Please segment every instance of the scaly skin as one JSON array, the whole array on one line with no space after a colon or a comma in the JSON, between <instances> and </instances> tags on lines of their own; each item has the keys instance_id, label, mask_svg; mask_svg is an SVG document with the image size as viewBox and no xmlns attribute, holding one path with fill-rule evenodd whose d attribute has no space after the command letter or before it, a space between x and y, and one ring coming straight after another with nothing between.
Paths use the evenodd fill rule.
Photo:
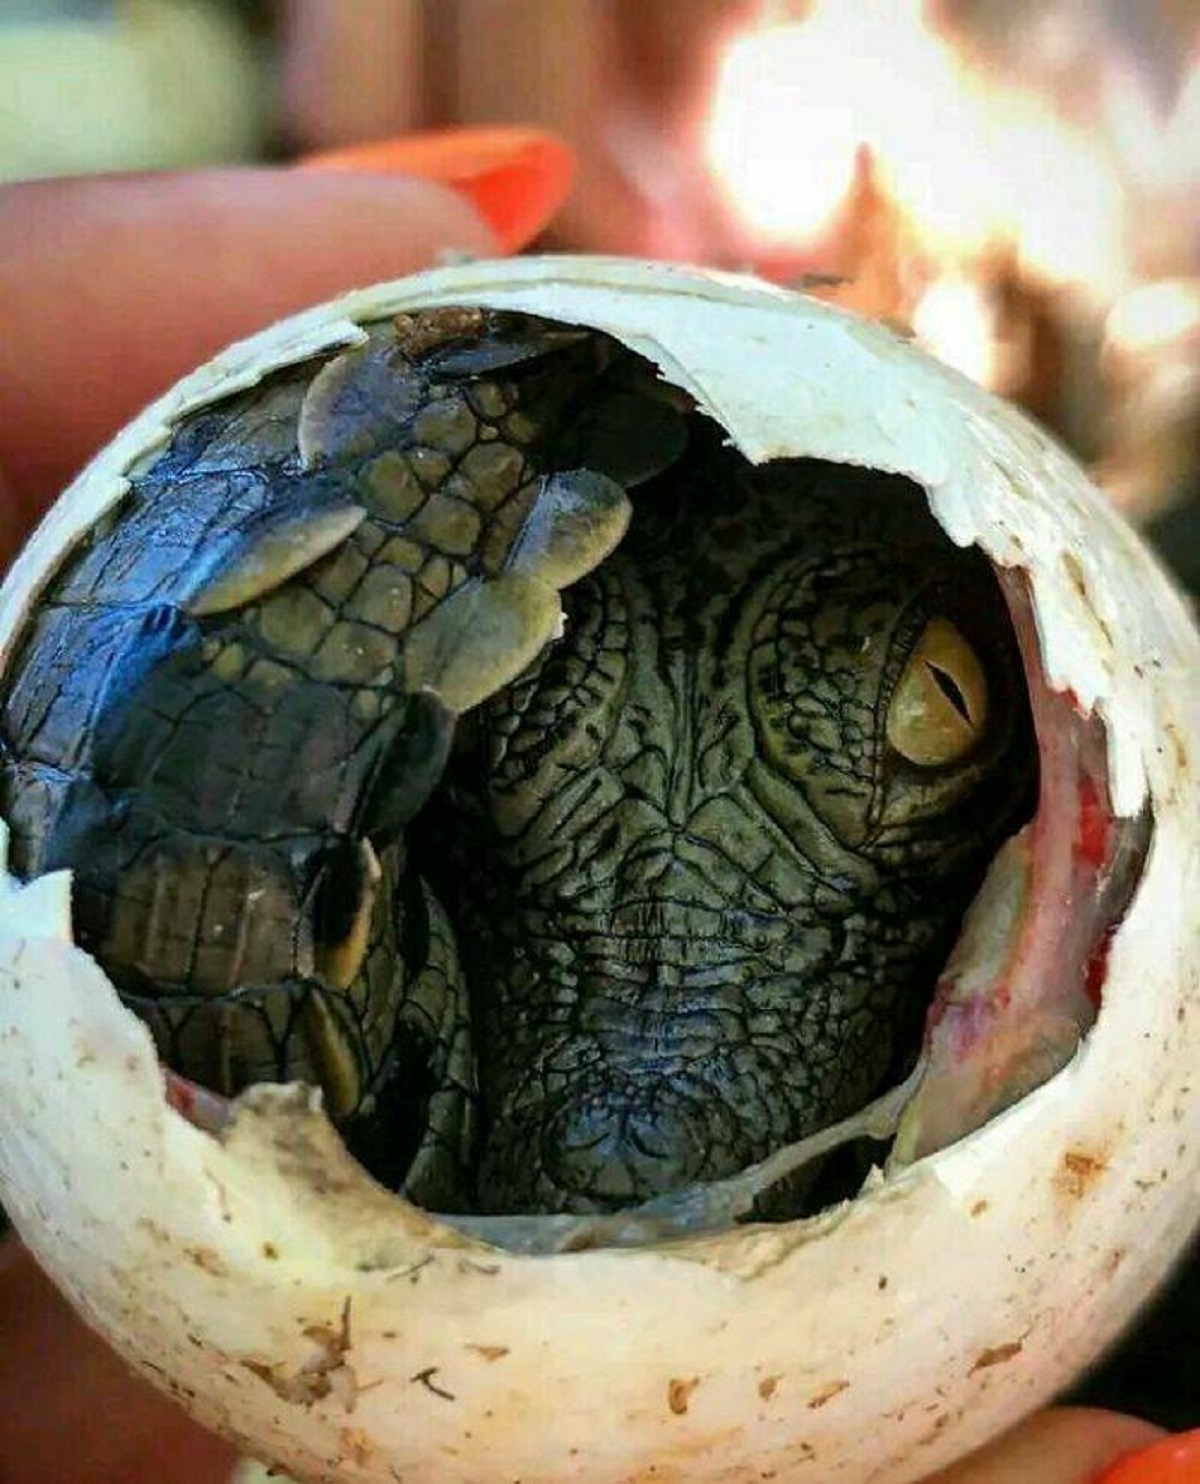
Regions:
<instances>
[{"instance_id":1,"label":"scaly skin","mask_svg":"<svg viewBox=\"0 0 1200 1484\"><path fill-rule=\"evenodd\" d=\"M450 316L379 328L368 348L295 371L185 421L168 453L135 481L123 505L64 566L32 618L4 697L1 807L12 828L13 863L28 876L69 866L74 872L75 933L151 1027L169 1064L224 1094L260 1080L314 1080L391 1178L402 1177L418 1143L441 1172L438 1147L462 1165L472 1082L466 1015L443 917L416 880L403 880L404 827L440 776L454 717L439 698L500 664L500 680L512 674L507 651L536 653L558 613L552 588L525 579L517 547L531 536L553 543L555 511L545 516L552 443L575 399L599 386L611 350L591 339L518 319ZM415 1169L427 1186L445 1178L420 1158ZM370 1116L403 1129L363 1127Z\"/></svg>"},{"instance_id":2,"label":"scaly skin","mask_svg":"<svg viewBox=\"0 0 1200 1484\"><path fill-rule=\"evenodd\" d=\"M455 764L453 802L437 813L437 855L457 831L443 888L458 928L478 1023L484 1136L473 1201L481 1211L611 1210L689 1183L723 1177L862 1106L902 1056L911 1058L932 982L995 847L1028 810L1031 746L1016 651L988 563L944 539L910 485L879 475L804 463L752 476L710 449L636 495L633 528L618 552L567 596L566 637L478 717L476 745ZM951 617L984 660L992 695L989 733L964 762L938 770L912 768L887 746L888 699L919 631L934 616Z\"/></svg>"},{"instance_id":3,"label":"scaly skin","mask_svg":"<svg viewBox=\"0 0 1200 1484\"><path fill-rule=\"evenodd\" d=\"M604 1210L731 1171L859 1106L912 1048L932 977L995 845L1027 806L1031 748L1013 641L987 563L951 548L903 481L806 464L753 474L612 341L514 316L445 310L374 328L366 347L293 369L182 422L172 445L64 565L31 617L0 701L0 801L19 871L74 870L75 933L150 1027L172 1067L226 1094L262 1079L316 1080L354 1147L375 1173L435 1209ZM930 617L950 618L976 649L989 679L991 718L979 744L953 766L914 768L888 746L887 710L899 676ZM458 714L466 712L453 767L436 795ZM623 486L635 486L632 534L606 562L629 517ZM553 645L561 589L569 589L566 637Z\"/></svg>"}]
</instances>

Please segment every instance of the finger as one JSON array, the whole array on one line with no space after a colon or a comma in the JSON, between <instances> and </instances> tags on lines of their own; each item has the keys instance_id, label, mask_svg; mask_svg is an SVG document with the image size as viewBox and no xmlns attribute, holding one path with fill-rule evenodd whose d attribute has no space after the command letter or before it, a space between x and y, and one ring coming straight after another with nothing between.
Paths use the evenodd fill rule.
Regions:
<instances>
[{"instance_id":1,"label":"finger","mask_svg":"<svg viewBox=\"0 0 1200 1484\"><path fill-rule=\"evenodd\" d=\"M422 0L391 0L387 3L328 4L328 0L286 0L281 9L282 65L279 89L282 115L290 137L307 148L329 147L417 128L426 103L433 49L425 45L427 18Z\"/></svg>"},{"instance_id":2,"label":"finger","mask_svg":"<svg viewBox=\"0 0 1200 1484\"><path fill-rule=\"evenodd\" d=\"M1061 1408L1039 1413L1009 1434L963 1462L929 1480L927 1484L1036 1484L1094 1484L1101 1472L1116 1459L1136 1449L1143 1448L1162 1436L1161 1430L1137 1419L1106 1411L1078 1408Z\"/></svg>"},{"instance_id":3,"label":"finger","mask_svg":"<svg viewBox=\"0 0 1200 1484\"><path fill-rule=\"evenodd\" d=\"M148 400L225 344L299 308L363 283L399 276L430 263L448 249L486 255L496 249L490 230L460 195L444 186L398 176L261 170L223 170L191 174L112 177L24 184L0 191L0 454L11 505L8 526L25 523L91 452Z\"/></svg>"},{"instance_id":4,"label":"finger","mask_svg":"<svg viewBox=\"0 0 1200 1484\"><path fill-rule=\"evenodd\" d=\"M1200 1428L1162 1439L1148 1448L1122 1458L1109 1470L1105 1472L1098 1484L1200 1484Z\"/></svg>"},{"instance_id":5,"label":"finger","mask_svg":"<svg viewBox=\"0 0 1200 1484\"><path fill-rule=\"evenodd\" d=\"M308 170L384 170L415 173L425 180L438 180L467 194L492 227L504 252L513 252L534 238L548 225L568 194L575 169L575 156L564 142L542 130L505 126L425 132L328 151L308 157L302 167Z\"/></svg>"},{"instance_id":6,"label":"finger","mask_svg":"<svg viewBox=\"0 0 1200 1484\"><path fill-rule=\"evenodd\" d=\"M233 1468L234 1450L191 1422L174 1404L137 1380L111 1351L82 1325L23 1249L11 1239L0 1248L0 1475L6 1484L39 1484L69 1479L75 1484L128 1484L132 1481L170 1480L174 1484L223 1484Z\"/></svg>"}]
</instances>

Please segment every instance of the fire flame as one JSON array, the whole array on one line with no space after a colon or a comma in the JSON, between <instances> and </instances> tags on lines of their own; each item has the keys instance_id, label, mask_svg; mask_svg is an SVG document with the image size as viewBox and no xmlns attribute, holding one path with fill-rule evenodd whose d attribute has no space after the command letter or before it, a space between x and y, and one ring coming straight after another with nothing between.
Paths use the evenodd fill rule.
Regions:
<instances>
[{"instance_id":1,"label":"fire flame","mask_svg":"<svg viewBox=\"0 0 1200 1484\"><path fill-rule=\"evenodd\" d=\"M928 24L921 0L822 0L804 21L752 30L734 41L719 67L706 141L710 166L731 207L753 235L770 244L811 242L833 223L853 184L856 156L868 150L875 178L910 221L917 238L936 256L961 260L1000 244L1014 248L1022 265L1051 281L1081 284L1107 296L1125 285L1128 265L1123 187L1117 163L1095 139L1062 117L1036 92L987 79Z\"/></svg>"},{"instance_id":2,"label":"fire flame","mask_svg":"<svg viewBox=\"0 0 1200 1484\"><path fill-rule=\"evenodd\" d=\"M1185 77L1173 107L1165 111L1133 64L1103 52L1082 86L1048 91L994 74L934 27L925 0L808 0L801 20L779 20L792 7L764 0L759 24L733 39L718 66L704 140L709 169L745 258L785 278L816 268L844 278L845 286L826 295L871 315L907 323L940 358L1044 414L1055 376L1064 374L1064 315L1098 325L1115 303L1107 341L1163 346L1193 314L1195 284L1145 295L1144 278L1179 272L1195 220L1184 205L1200 168L1194 145L1200 123L1200 60ZM1039 32L1028 40L1052 72L1056 42ZM1054 99L1070 97L1073 115Z\"/></svg>"},{"instance_id":3,"label":"fire flame","mask_svg":"<svg viewBox=\"0 0 1200 1484\"><path fill-rule=\"evenodd\" d=\"M1106 344L1108 348L1134 355L1158 352L1162 347L1178 342L1200 339L1200 281L1164 280L1155 283L1143 284L1129 291L1112 306L1106 321Z\"/></svg>"},{"instance_id":4,"label":"fire flame","mask_svg":"<svg viewBox=\"0 0 1200 1484\"><path fill-rule=\"evenodd\" d=\"M998 389L1002 379L1002 371L996 310L981 284L955 273L937 280L919 299L912 314L912 327L918 338L937 353L941 359L981 384Z\"/></svg>"}]
</instances>

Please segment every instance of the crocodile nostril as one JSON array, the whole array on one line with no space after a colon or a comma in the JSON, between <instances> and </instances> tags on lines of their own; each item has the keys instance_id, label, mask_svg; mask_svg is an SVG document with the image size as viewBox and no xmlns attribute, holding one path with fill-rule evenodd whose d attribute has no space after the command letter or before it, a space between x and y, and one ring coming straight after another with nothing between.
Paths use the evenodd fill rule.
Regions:
<instances>
[{"instance_id":1,"label":"crocodile nostril","mask_svg":"<svg viewBox=\"0 0 1200 1484\"><path fill-rule=\"evenodd\" d=\"M647 1088L606 1089L576 1099L552 1120L545 1139L546 1176L570 1200L603 1204L636 1202L700 1176L710 1152L711 1131L704 1129L697 1110L664 1101L647 1076Z\"/></svg>"}]
</instances>

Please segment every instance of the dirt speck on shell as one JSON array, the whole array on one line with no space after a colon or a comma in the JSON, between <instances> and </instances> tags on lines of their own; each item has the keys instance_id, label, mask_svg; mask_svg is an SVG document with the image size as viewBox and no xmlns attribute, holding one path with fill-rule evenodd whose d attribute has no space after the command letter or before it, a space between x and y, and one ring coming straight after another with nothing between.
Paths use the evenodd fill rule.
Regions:
<instances>
[{"instance_id":1,"label":"dirt speck on shell","mask_svg":"<svg viewBox=\"0 0 1200 1484\"><path fill-rule=\"evenodd\" d=\"M986 1348L980 1352L972 1366L970 1374L1005 1363L1019 1355L1023 1349L1023 1341L1017 1340Z\"/></svg>"},{"instance_id":2,"label":"dirt speck on shell","mask_svg":"<svg viewBox=\"0 0 1200 1484\"><path fill-rule=\"evenodd\" d=\"M691 1398L700 1383L698 1377L693 1377L688 1379L672 1378L668 1384L667 1393L668 1405L672 1414L679 1416L688 1413Z\"/></svg>"}]
</instances>

